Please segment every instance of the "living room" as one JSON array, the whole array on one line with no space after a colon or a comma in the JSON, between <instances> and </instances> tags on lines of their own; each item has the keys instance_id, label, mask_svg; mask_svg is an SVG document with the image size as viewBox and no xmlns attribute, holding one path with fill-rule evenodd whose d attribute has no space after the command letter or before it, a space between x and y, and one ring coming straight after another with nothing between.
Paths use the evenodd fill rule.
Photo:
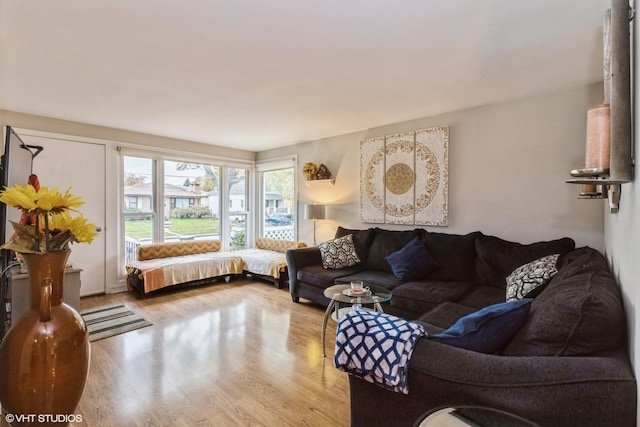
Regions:
<instances>
[{"instance_id":1,"label":"living room","mask_svg":"<svg viewBox=\"0 0 640 427\"><path fill-rule=\"evenodd\" d=\"M446 103L448 93L463 97L454 86L462 86L472 93L484 78L489 86L495 78L480 70L468 69L474 80L443 81L439 99L419 86L395 86L391 97L397 107L410 92L419 92L425 105L440 100L440 105L427 113L410 116L381 115L371 124L336 133L317 133L317 137L270 148L239 149L237 144L203 144L190 139L93 121L75 119L71 112L52 114L17 101L16 96L37 98L37 94L9 90L12 80L4 77L2 93L8 94L0 105L0 124L14 127L34 135L64 135L83 142L104 144L106 153L105 190L108 206L118 206L119 147L173 155L225 159L249 164L295 158L297 179L297 239L312 245L314 231L318 243L333 238L337 227L363 229L373 225L360 221L360 145L363 140L437 126L450 126L449 161L448 227L426 227L431 231L462 234L478 231L515 242L528 243L568 236L575 240L577 246L590 246L605 254L622 291L627 318L629 354L634 367L640 363L637 314L640 296L635 285L640 272L634 259L640 244L640 233L636 220L640 196L634 182L623 184L619 211L613 215L602 200L577 200L578 186L566 184L570 171L584 164L587 108L603 101L602 79L586 77L554 67L554 73L576 74L574 82L553 89L538 83L524 68L531 67L541 76L551 64L541 60L501 65L510 72L502 75L503 80L521 80L520 93L511 88L486 96L478 103ZM590 23L589 39L576 59L566 60L575 41L559 43L556 62L578 62L591 70L601 59L602 13L609 7L607 1L591 1L562 6L553 19L553 2L545 2L546 13L541 14L554 22L579 17ZM120 238L117 233L119 212L115 209L106 214L106 289L109 299L125 288L120 262ZM301 167L308 162L327 165L335 182L305 186ZM322 308L294 305L295 316L311 315L309 339L318 340ZM195 297L201 305L203 288L145 299L144 305L153 313L155 302ZM304 205L314 203L327 205L326 219L313 222L303 218ZM342 398L348 399L346 381L326 362L325 373ZM332 107L340 110L341 118L333 116L335 121L349 122L349 110L357 111L366 107L349 98ZM262 284L244 284L253 294L268 298L266 291L275 291ZM3 20L16 22L27 35L27 19L3 12ZM497 2L494 6L504 14L514 6ZM159 114L148 126L174 118ZM382 229L403 230L406 226L383 224ZM1 10L11 12L15 6L3 0ZM364 85L372 88L379 86L375 76ZM106 85L97 74L86 78ZM342 407L339 416L348 418L348 408ZM16 39L4 37L5 43L16 43ZM126 351L116 345L109 352ZM633 142L634 152L639 148L636 136ZM491 15L496 11L484 10L483 14ZM282 290L288 304L291 298ZM469 1L470 10L477 8Z\"/></svg>"}]
</instances>

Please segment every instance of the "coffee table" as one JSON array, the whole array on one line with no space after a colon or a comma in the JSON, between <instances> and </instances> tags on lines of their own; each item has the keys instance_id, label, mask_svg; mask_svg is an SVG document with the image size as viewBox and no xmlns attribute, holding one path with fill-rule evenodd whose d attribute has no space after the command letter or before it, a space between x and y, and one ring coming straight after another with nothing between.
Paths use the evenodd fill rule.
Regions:
<instances>
[{"instance_id":1,"label":"coffee table","mask_svg":"<svg viewBox=\"0 0 640 427\"><path fill-rule=\"evenodd\" d=\"M362 305L371 305L373 311L377 312L384 313L381 303L391 300L391 295L388 289L379 286L365 285L370 290L366 293L355 295L350 293L351 289L349 284L343 285L335 285L328 288L323 292L324 296L331 300L324 314L322 325L321 336L323 357L326 357L325 349L326 327L329 316L338 323L347 312L356 308L363 308ZM340 308L341 303L346 305Z\"/></svg>"}]
</instances>

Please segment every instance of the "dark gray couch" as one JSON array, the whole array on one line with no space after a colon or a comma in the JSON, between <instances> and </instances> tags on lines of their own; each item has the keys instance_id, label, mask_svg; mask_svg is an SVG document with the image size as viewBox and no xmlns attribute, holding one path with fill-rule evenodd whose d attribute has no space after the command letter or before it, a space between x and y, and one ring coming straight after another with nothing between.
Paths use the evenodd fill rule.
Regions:
<instances>
[{"instance_id":1,"label":"dark gray couch","mask_svg":"<svg viewBox=\"0 0 640 427\"><path fill-rule=\"evenodd\" d=\"M362 230L339 229L337 235L353 234L358 254L366 260L360 265L339 271L322 269L318 248L306 248L287 252L291 293L294 301L304 298L322 304L327 302L322 293L324 287L356 278L391 289L392 302L384 310L421 322L430 333L436 333L452 325L457 319L478 309L505 300L505 277L514 269L537 258L554 253L562 253L558 265L559 272L534 300L527 323L507 345L495 354L483 354L446 345L424 338L419 340L410 362L408 395L394 393L350 375L351 421L353 426L411 426L426 412L448 406L477 405L500 409L531 420L543 426L632 426L636 425L636 381L627 355L624 311L619 290L603 256L591 248L573 249L573 240L567 239L523 245L476 233L461 236L417 230L392 232L378 229ZM381 258L400 248L416 235L420 236L442 268L416 282L402 283L382 265Z\"/></svg>"},{"instance_id":2,"label":"dark gray couch","mask_svg":"<svg viewBox=\"0 0 640 427\"><path fill-rule=\"evenodd\" d=\"M384 311L410 319L415 319L431 309L445 302L457 302L466 306L480 308L505 300L505 277L517 267L542 256L558 253L566 253L575 248L574 240L567 238L525 245L507 241L477 232L461 235L431 232L421 229L402 231L391 231L378 228L363 230L351 230L338 227L336 237L352 234L357 253L362 262L354 267L338 269L323 269L319 248L313 247L291 250L286 253L288 267L290 292L294 303L303 298L325 306L330 302L322 293L328 287L338 283L348 283L353 280L361 280L370 285L376 285L389 289L393 295L389 306ZM428 275L418 280L404 282L395 277L385 257L401 249L415 237L420 237L440 267Z\"/></svg>"}]
</instances>

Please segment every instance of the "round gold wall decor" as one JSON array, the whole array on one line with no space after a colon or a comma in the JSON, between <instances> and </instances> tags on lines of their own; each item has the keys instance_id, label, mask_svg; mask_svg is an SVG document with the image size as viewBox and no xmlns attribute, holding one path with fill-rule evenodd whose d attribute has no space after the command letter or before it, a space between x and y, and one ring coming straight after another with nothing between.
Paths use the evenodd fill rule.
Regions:
<instances>
[{"instance_id":1,"label":"round gold wall decor","mask_svg":"<svg viewBox=\"0 0 640 427\"><path fill-rule=\"evenodd\" d=\"M389 167L385 174L385 186L390 192L396 195L401 195L407 193L414 185L416 177L412 167L404 163L397 163Z\"/></svg>"}]
</instances>

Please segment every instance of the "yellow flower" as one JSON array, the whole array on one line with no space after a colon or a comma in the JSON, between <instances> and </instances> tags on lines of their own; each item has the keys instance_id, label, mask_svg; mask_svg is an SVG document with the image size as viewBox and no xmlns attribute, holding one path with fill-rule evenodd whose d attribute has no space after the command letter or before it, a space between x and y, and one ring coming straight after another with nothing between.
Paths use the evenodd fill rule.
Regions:
<instances>
[{"instance_id":1,"label":"yellow flower","mask_svg":"<svg viewBox=\"0 0 640 427\"><path fill-rule=\"evenodd\" d=\"M81 206L84 203L79 196L74 196L70 194L70 188L66 191L64 195L59 192L57 187L50 190L46 187L41 187L39 191L36 194L36 208L34 210L44 213L48 212L55 213L60 213L70 209L71 211L75 207Z\"/></svg>"},{"instance_id":2,"label":"yellow flower","mask_svg":"<svg viewBox=\"0 0 640 427\"><path fill-rule=\"evenodd\" d=\"M30 185L20 186L22 185L17 185L10 187L6 187L0 194L0 202L4 203L9 206L15 207L24 211L30 211L36 208L36 202L37 194L35 188Z\"/></svg>"},{"instance_id":3,"label":"yellow flower","mask_svg":"<svg viewBox=\"0 0 640 427\"><path fill-rule=\"evenodd\" d=\"M81 197L71 195L69 187L64 194L60 193L57 187L50 189L41 186L38 192L32 185L23 186L15 185L4 189L0 194L0 202L15 207L36 218L34 221L37 227L33 227L33 222L13 223L15 232L14 236L11 241L2 245L0 249L8 249L24 253L58 251L67 249L72 242L91 243L97 235L96 226L90 223L81 214L73 218L69 212L84 204Z\"/></svg>"},{"instance_id":4,"label":"yellow flower","mask_svg":"<svg viewBox=\"0 0 640 427\"><path fill-rule=\"evenodd\" d=\"M70 229L75 238L75 241L79 243L91 243L98 234L96 230L96 225L87 221L87 219L81 216L74 219L73 225Z\"/></svg>"},{"instance_id":5,"label":"yellow flower","mask_svg":"<svg viewBox=\"0 0 640 427\"><path fill-rule=\"evenodd\" d=\"M73 217L67 212L56 215L52 215L49 220L49 229L53 235L54 235L68 231L70 234L71 241L82 243L91 243L96 236L98 235L95 224L89 223L85 217L81 215Z\"/></svg>"}]
</instances>

